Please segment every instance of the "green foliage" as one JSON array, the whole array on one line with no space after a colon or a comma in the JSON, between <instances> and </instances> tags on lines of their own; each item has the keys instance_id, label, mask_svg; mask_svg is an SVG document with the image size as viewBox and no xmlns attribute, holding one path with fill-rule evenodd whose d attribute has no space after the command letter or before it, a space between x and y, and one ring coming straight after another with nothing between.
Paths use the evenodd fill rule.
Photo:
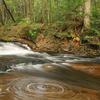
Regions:
<instances>
[{"instance_id":1,"label":"green foliage","mask_svg":"<svg viewBox=\"0 0 100 100\"><path fill-rule=\"evenodd\" d=\"M37 30L30 30L25 34L32 40L36 39L38 32Z\"/></svg>"},{"instance_id":2,"label":"green foliage","mask_svg":"<svg viewBox=\"0 0 100 100\"><path fill-rule=\"evenodd\" d=\"M100 32L94 28L92 28L86 32L86 35L89 36L100 36Z\"/></svg>"},{"instance_id":3,"label":"green foliage","mask_svg":"<svg viewBox=\"0 0 100 100\"><path fill-rule=\"evenodd\" d=\"M14 17L18 24L25 24L23 25L30 24L28 25L32 24L33 29L28 32L27 32L29 36L33 38L38 31L37 30L41 31L41 24L45 24L45 28L43 32L45 34L56 34L66 32L66 35L69 37L71 37L67 35L72 32L71 31L74 33L73 31L77 31L82 26L81 22L82 23L84 19L84 1L86 0L5 0L9 9ZM91 22L92 29L86 33L90 35L100 35L100 0L92 0ZM7 12L4 14L5 18L3 18L6 22L7 24L12 22L11 21L11 20L8 13ZM80 31L77 33L81 32L81 28ZM47 26L50 25L52 26Z\"/></svg>"},{"instance_id":4,"label":"green foliage","mask_svg":"<svg viewBox=\"0 0 100 100\"><path fill-rule=\"evenodd\" d=\"M93 1L92 6L92 12L91 10L92 14L91 19L91 23L93 30L95 30L99 31L99 35L100 33L100 0L93 0L92 3Z\"/></svg>"},{"instance_id":5,"label":"green foliage","mask_svg":"<svg viewBox=\"0 0 100 100\"><path fill-rule=\"evenodd\" d=\"M62 39L67 38L68 39L72 39L72 34L68 32L57 32L53 34L55 37Z\"/></svg>"},{"instance_id":6,"label":"green foliage","mask_svg":"<svg viewBox=\"0 0 100 100\"><path fill-rule=\"evenodd\" d=\"M81 4L82 6L83 0L31 0L31 4L30 2L31 6L31 11L27 11L29 10L30 5L25 2L25 0L5 0L7 4L9 9L10 9L14 16L17 21L19 21L21 18L21 20L28 17L30 18L30 16L27 16L28 13L28 15L31 14L31 19L32 22L36 22L53 23L53 22L65 20L65 17L67 13L74 11L79 7L80 7ZM29 6L29 7L25 7L28 6Z\"/></svg>"},{"instance_id":7,"label":"green foliage","mask_svg":"<svg viewBox=\"0 0 100 100\"><path fill-rule=\"evenodd\" d=\"M26 18L19 20L19 24L30 24L31 22L29 18Z\"/></svg>"}]
</instances>

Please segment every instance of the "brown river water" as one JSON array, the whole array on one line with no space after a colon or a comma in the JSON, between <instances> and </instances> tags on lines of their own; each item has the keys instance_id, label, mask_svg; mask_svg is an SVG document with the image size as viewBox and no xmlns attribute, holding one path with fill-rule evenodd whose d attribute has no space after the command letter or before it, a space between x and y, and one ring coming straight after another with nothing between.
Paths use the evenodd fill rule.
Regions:
<instances>
[{"instance_id":1,"label":"brown river water","mask_svg":"<svg viewBox=\"0 0 100 100\"><path fill-rule=\"evenodd\" d=\"M91 57L93 58L75 56L70 54L71 55L65 54L52 54L33 52L25 45L24 45L17 43L0 43L0 100L100 100L100 57Z\"/></svg>"}]
</instances>

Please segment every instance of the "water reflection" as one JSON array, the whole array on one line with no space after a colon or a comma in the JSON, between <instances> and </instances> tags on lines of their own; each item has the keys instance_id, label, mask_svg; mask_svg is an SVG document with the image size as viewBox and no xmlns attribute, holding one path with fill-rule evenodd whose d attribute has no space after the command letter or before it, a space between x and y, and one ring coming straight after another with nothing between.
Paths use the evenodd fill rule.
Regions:
<instances>
[{"instance_id":1,"label":"water reflection","mask_svg":"<svg viewBox=\"0 0 100 100\"><path fill-rule=\"evenodd\" d=\"M0 100L67 100L65 99L70 100L99 100L98 97L99 99L99 94L94 90L82 88L75 86L64 83L64 82L51 79L38 77L34 76L26 75L21 73L17 73L17 76L15 73L11 73L6 75L1 75L0 77L2 81L0 81ZM92 96L91 94L92 92Z\"/></svg>"},{"instance_id":2,"label":"water reflection","mask_svg":"<svg viewBox=\"0 0 100 100\"><path fill-rule=\"evenodd\" d=\"M20 44L8 43L0 43L0 100L100 100L100 71L95 70L93 69L98 68L100 69L100 57L89 58L87 57L81 57L72 55L64 54L58 54L52 55L45 53L32 52L31 50L27 49L26 50L26 46ZM97 76L93 76L93 74L97 73L98 71L98 78ZM5 50L4 51L4 52L1 51ZM92 69L92 70L89 69L93 68ZM88 70L87 72L85 71Z\"/></svg>"}]
</instances>

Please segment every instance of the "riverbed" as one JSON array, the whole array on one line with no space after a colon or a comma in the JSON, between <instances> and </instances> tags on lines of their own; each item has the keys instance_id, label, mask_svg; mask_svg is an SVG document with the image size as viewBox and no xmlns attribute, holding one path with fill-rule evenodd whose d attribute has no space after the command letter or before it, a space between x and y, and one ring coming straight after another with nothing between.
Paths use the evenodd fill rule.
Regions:
<instances>
[{"instance_id":1,"label":"riverbed","mask_svg":"<svg viewBox=\"0 0 100 100\"><path fill-rule=\"evenodd\" d=\"M49 54L45 52L41 53L37 52L33 52L27 45L18 43L8 43L0 42L0 100L100 100L100 57L91 57L93 58L88 57L76 56L72 54Z\"/></svg>"}]
</instances>

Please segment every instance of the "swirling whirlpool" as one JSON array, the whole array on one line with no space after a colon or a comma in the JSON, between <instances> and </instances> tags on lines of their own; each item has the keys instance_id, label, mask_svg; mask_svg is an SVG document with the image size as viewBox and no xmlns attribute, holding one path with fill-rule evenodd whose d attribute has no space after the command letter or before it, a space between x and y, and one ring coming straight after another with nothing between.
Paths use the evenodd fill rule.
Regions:
<instances>
[{"instance_id":1,"label":"swirling whirlpool","mask_svg":"<svg viewBox=\"0 0 100 100\"><path fill-rule=\"evenodd\" d=\"M34 77L27 77L23 78L19 78L13 81L9 84L9 88L7 90L15 96L16 100L66 100L67 97L67 100L80 100L80 97L82 97L82 99L81 100L88 100L85 95L81 94L78 90L76 90L72 87L70 85L66 85L66 84L61 82L49 79Z\"/></svg>"}]
</instances>

